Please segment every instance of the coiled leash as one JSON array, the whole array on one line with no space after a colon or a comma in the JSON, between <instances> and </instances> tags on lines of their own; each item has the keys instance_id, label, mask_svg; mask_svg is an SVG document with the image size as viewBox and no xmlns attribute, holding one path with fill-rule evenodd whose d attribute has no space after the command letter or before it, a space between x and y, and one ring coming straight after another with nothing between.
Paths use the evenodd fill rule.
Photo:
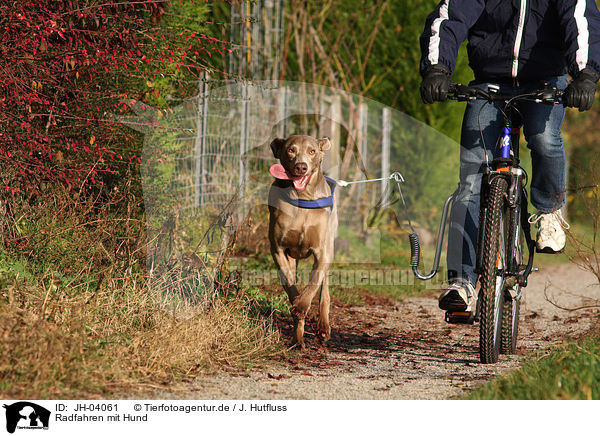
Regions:
<instances>
[{"instance_id":1,"label":"coiled leash","mask_svg":"<svg viewBox=\"0 0 600 436\"><path fill-rule=\"evenodd\" d=\"M432 269L429 274L423 274L418 269L420 261L420 246L419 237L414 228L411 221L409 212L401 187L400 183L405 181L400 172L394 172L387 177L372 179L353 181L348 182L343 180L336 181L340 187L345 187L352 184L373 182L387 180L395 180L405 213L411 231L409 238L411 253L411 258L410 265L415 276L422 280L430 280L438 273L444 236L448 213L451 204L458 193L458 188L446 199L442 213L442 217L438 233L437 242L433 265Z\"/></svg>"}]
</instances>

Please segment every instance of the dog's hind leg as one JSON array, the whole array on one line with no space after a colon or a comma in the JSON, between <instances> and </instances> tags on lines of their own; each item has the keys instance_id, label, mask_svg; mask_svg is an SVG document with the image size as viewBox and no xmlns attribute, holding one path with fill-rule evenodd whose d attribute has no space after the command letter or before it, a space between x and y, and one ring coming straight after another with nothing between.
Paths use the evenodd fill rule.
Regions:
<instances>
[{"instance_id":1,"label":"dog's hind leg","mask_svg":"<svg viewBox=\"0 0 600 436\"><path fill-rule=\"evenodd\" d=\"M319 312L318 337L321 341L323 343L330 339L331 331L329 320L330 301L329 286L329 272L334 256L334 243L335 233L337 226L337 220L330 226L331 231L328 236L329 236L328 242L325 246L324 255L324 263L325 263L323 280L321 290Z\"/></svg>"},{"instance_id":2,"label":"dog's hind leg","mask_svg":"<svg viewBox=\"0 0 600 436\"><path fill-rule=\"evenodd\" d=\"M306 348L304 340L304 334L305 318L299 318L294 314L292 312L292 316L294 325L294 340L297 345L303 350Z\"/></svg>"}]
</instances>

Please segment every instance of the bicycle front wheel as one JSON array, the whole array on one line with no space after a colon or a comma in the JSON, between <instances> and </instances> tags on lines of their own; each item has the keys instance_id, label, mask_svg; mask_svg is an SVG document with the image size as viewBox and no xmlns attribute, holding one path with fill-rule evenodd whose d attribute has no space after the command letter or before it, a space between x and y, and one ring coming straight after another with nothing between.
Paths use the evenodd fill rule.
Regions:
<instances>
[{"instance_id":1,"label":"bicycle front wheel","mask_svg":"<svg viewBox=\"0 0 600 436\"><path fill-rule=\"evenodd\" d=\"M501 177L497 177L491 183L489 193L484 231L483 235L484 239L480 277L480 359L482 363L497 363L501 342L502 309L504 300L504 270L506 263L506 254L504 241L505 237L505 196L508 186L507 181Z\"/></svg>"}]
</instances>

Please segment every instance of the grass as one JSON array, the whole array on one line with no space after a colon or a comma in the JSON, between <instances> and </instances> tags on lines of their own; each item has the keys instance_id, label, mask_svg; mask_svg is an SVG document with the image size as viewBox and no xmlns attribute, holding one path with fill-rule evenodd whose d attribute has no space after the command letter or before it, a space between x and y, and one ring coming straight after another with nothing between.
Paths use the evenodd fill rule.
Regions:
<instances>
[{"instance_id":1,"label":"grass","mask_svg":"<svg viewBox=\"0 0 600 436\"><path fill-rule=\"evenodd\" d=\"M600 335L575 343L575 342L549 352L548 354L531 358L525 361L521 368L505 376L497 378L485 384L466 398L471 399L520 400L581 399L596 400L600 399Z\"/></svg>"},{"instance_id":2,"label":"grass","mask_svg":"<svg viewBox=\"0 0 600 436\"><path fill-rule=\"evenodd\" d=\"M203 304L194 304L151 290L140 281L137 285L107 278L103 287L70 295L68 288L48 272L37 280L21 278L20 272L11 276L5 269L0 276L5 285L0 296L0 330L4 332L0 341L0 352L4 358L0 370L0 394L6 398L62 398L105 397L127 388L143 386L158 386L176 380L184 380L203 370L254 365L265 357L278 355L282 350L278 334L265 322L252 316L244 299L212 299ZM21 270L28 271L21 261Z\"/></svg>"},{"instance_id":3,"label":"grass","mask_svg":"<svg viewBox=\"0 0 600 436\"><path fill-rule=\"evenodd\" d=\"M276 294L272 293L265 293L264 290L258 287L249 286L242 290L250 305L251 311L256 317L265 316L269 316L275 312L284 313L289 313L289 308L287 295L284 292Z\"/></svg>"},{"instance_id":4,"label":"grass","mask_svg":"<svg viewBox=\"0 0 600 436\"><path fill-rule=\"evenodd\" d=\"M188 380L204 371L259 366L268 358L281 355L285 348L271 322L254 311L251 299L224 288L207 292L205 284L215 281L199 266L177 264L161 271L169 280L153 280L151 287L146 267L145 220L127 214L138 206L119 199L99 206L94 199L77 202L66 196L48 195L31 204L12 198L13 215L0 217L0 224L11 231L4 234L4 245L0 247L0 332L0 396L7 398L109 398L131 389L165 386L174 381ZM230 298L221 298L227 292L231 292Z\"/></svg>"}]
</instances>

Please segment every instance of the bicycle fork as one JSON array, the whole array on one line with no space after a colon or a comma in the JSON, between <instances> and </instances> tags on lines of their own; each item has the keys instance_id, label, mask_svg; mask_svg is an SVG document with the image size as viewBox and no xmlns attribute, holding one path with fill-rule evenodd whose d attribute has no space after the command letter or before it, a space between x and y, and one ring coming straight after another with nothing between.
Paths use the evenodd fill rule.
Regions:
<instances>
[{"instance_id":1,"label":"bicycle fork","mask_svg":"<svg viewBox=\"0 0 600 436\"><path fill-rule=\"evenodd\" d=\"M485 243L485 229L487 218L487 207L490 185L496 177L502 177L506 179L509 187L506 193L506 202L508 210L505 234L506 266L503 272L506 288L511 289L517 284L521 287L527 287L528 276L532 272L535 249L535 242L531 236L531 227L529 222L528 203L528 197L523 181L526 176L524 170L519 167L499 166L495 171L487 167L483 175L481 192L477 250L476 251L476 267L475 271L478 275L482 269L483 255ZM520 247L519 241L521 228L524 234L528 252L528 260L526 265L522 265L518 251ZM492 164L502 165L505 159L499 159Z\"/></svg>"}]
</instances>

